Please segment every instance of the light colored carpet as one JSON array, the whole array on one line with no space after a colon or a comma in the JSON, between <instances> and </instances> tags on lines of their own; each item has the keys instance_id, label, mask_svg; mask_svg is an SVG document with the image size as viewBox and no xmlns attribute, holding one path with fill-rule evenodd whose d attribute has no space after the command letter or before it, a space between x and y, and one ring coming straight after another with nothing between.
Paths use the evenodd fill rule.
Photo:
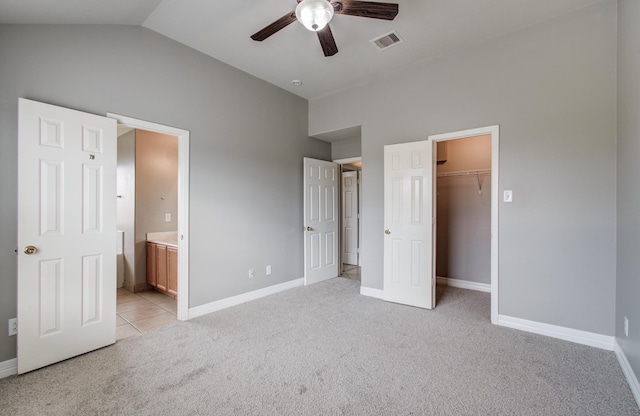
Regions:
<instances>
[{"instance_id":1,"label":"light colored carpet","mask_svg":"<svg viewBox=\"0 0 640 416\"><path fill-rule=\"evenodd\" d=\"M639 410L613 353L489 324L489 294L453 288L440 289L440 305L432 311L397 305L359 295L359 281L339 278L308 287L301 287L192 320L128 338L112 346L28 374L0 380L0 415L445 415L639 415Z\"/></svg>"}]
</instances>

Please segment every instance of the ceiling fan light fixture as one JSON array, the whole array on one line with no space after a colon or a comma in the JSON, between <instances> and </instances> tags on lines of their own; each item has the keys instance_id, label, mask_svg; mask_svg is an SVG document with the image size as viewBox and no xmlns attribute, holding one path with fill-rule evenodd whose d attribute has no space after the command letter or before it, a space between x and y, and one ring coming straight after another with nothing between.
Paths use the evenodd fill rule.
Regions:
<instances>
[{"instance_id":1,"label":"ceiling fan light fixture","mask_svg":"<svg viewBox=\"0 0 640 416\"><path fill-rule=\"evenodd\" d=\"M334 9L331 3L326 0L302 0L297 6L295 10L295 14L298 21L302 23L309 31L320 31L330 22L334 14Z\"/></svg>"}]
</instances>

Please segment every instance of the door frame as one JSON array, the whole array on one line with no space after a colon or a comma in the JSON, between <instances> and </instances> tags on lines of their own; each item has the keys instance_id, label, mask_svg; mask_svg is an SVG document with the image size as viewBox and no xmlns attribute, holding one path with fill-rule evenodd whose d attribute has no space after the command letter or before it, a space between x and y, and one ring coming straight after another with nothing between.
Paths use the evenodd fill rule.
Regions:
<instances>
[{"instance_id":1,"label":"door frame","mask_svg":"<svg viewBox=\"0 0 640 416\"><path fill-rule=\"evenodd\" d=\"M433 145L436 146L438 142L472 137L484 135L491 135L491 268L491 324L498 324L499 306L499 273L498 269L499 249L499 170L499 124L489 126L434 135L429 136L429 140L433 141ZM433 198L435 202L437 187L433 186ZM435 168L437 155L434 151L434 158L433 163ZM435 243L435 231L433 237Z\"/></svg>"},{"instance_id":2,"label":"door frame","mask_svg":"<svg viewBox=\"0 0 640 416\"><path fill-rule=\"evenodd\" d=\"M176 297L177 303L177 320L189 320L189 204L190 140L190 131L124 116L112 113L107 113L107 117L117 120L118 124L122 124L132 128L145 130L168 135L177 136L178 140L178 234L178 293Z\"/></svg>"},{"instance_id":3,"label":"door frame","mask_svg":"<svg viewBox=\"0 0 640 416\"><path fill-rule=\"evenodd\" d=\"M339 165L340 182L338 191L339 195L338 204L340 211L342 210L342 169L342 165L347 164L351 164L357 162L362 162L362 158L361 156L355 157L331 160ZM339 220L339 233L338 237L340 242L339 257L340 264L339 269L341 276L343 272L342 249L342 211ZM361 255L362 233L363 224L361 215L359 218L358 231L358 237L359 241L358 246L358 266L361 267ZM358 174L358 204L359 202L358 214L360 215L362 211L362 167Z\"/></svg>"}]
</instances>

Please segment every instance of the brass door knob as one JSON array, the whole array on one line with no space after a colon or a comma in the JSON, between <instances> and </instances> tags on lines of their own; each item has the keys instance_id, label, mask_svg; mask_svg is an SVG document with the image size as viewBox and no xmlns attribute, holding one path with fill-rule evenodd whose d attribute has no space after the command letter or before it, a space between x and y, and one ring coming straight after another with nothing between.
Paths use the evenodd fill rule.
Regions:
<instances>
[{"instance_id":1,"label":"brass door knob","mask_svg":"<svg viewBox=\"0 0 640 416\"><path fill-rule=\"evenodd\" d=\"M33 254L37 252L37 248L35 246L29 245L24 248L24 253L28 255L29 255Z\"/></svg>"},{"instance_id":2,"label":"brass door knob","mask_svg":"<svg viewBox=\"0 0 640 416\"><path fill-rule=\"evenodd\" d=\"M313 228L311 227L305 227L305 230L308 231L313 231Z\"/></svg>"},{"instance_id":3,"label":"brass door knob","mask_svg":"<svg viewBox=\"0 0 640 416\"><path fill-rule=\"evenodd\" d=\"M391 230L390 229L386 229L385 232L386 236L387 235L391 234Z\"/></svg>"}]
</instances>

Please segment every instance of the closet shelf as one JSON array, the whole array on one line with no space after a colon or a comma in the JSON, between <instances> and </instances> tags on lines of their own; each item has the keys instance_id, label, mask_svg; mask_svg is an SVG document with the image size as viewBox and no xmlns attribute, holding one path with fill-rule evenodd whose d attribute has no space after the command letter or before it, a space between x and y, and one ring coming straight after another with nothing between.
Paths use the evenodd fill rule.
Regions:
<instances>
[{"instance_id":1,"label":"closet shelf","mask_svg":"<svg viewBox=\"0 0 640 416\"><path fill-rule=\"evenodd\" d=\"M437 173L437 177L471 176L486 175L490 175L492 170L488 169L481 169L479 170L456 171L450 172L445 172Z\"/></svg>"},{"instance_id":2,"label":"closet shelf","mask_svg":"<svg viewBox=\"0 0 640 416\"><path fill-rule=\"evenodd\" d=\"M478 170L456 171L449 172L445 172L437 173L436 177L456 177L471 176L475 176L477 180L478 186L478 193L481 194L482 192L482 184L480 179L480 175L491 175L491 169L480 169Z\"/></svg>"}]
</instances>

